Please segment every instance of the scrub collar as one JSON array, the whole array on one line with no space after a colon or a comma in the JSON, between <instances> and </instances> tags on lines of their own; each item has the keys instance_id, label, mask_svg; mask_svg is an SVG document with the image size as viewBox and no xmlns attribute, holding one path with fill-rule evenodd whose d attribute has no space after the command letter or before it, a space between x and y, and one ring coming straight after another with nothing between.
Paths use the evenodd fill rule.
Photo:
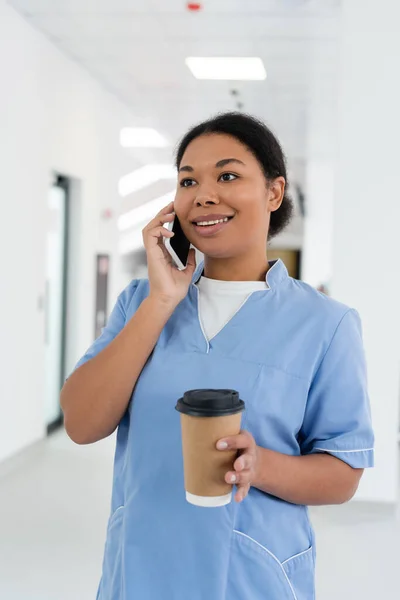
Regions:
<instances>
[{"instance_id":1,"label":"scrub collar","mask_svg":"<svg viewBox=\"0 0 400 600\"><path fill-rule=\"evenodd\" d=\"M266 281L268 289L273 289L289 278L289 275L286 267L281 259L277 259L279 260L269 261L269 265L270 267L266 275ZM197 267L192 280L193 285L197 283L203 274L204 268L204 262L202 261Z\"/></svg>"}]
</instances>

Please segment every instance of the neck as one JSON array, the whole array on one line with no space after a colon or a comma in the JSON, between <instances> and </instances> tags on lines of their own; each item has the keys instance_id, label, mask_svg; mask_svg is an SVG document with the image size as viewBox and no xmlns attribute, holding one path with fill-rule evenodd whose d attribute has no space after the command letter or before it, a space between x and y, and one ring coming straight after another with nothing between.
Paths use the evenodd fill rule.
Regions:
<instances>
[{"instance_id":1,"label":"neck","mask_svg":"<svg viewBox=\"0 0 400 600\"><path fill-rule=\"evenodd\" d=\"M223 281L264 281L269 268L267 256L264 252L262 256L253 257L250 261L248 257L222 258L214 258L205 256L204 265L204 274L206 278Z\"/></svg>"}]
</instances>

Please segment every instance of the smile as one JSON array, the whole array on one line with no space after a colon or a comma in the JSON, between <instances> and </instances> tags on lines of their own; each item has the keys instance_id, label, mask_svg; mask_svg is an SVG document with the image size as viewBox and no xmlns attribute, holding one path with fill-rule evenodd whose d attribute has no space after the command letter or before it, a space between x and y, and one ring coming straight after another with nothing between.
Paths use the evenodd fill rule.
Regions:
<instances>
[{"instance_id":1,"label":"smile","mask_svg":"<svg viewBox=\"0 0 400 600\"><path fill-rule=\"evenodd\" d=\"M226 218L218 220L212 221L205 221L196 223L197 226L205 227L208 226L215 225L219 223L229 222L229 218L227 216Z\"/></svg>"},{"instance_id":2,"label":"smile","mask_svg":"<svg viewBox=\"0 0 400 600\"><path fill-rule=\"evenodd\" d=\"M205 237L209 237L217 234L227 227L231 220L235 217L227 217L219 219L199 221L199 222L193 224L194 229L199 236Z\"/></svg>"}]
</instances>

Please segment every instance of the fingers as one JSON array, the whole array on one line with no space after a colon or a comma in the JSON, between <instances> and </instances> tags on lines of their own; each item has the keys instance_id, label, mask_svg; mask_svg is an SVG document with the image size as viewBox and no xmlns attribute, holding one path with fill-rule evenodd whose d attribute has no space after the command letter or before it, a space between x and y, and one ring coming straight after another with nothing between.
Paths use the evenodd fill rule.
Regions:
<instances>
[{"instance_id":1,"label":"fingers","mask_svg":"<svg viewBox=\"0 0 400 600\"><path fill-rule=\"evenodd\" d=\"M237 491L235 497L235 502L240 502L248 495L254 475L257 456L257 447L254 437L248 431L242 430L238 435L220 440L217 444L217 449L225 451L237 450L240 454L236 459L233 466L234 471L229 471L225 476L226 483L237 486Z\"/></svg>"},{"instance_id":2,"label":"fingers","mask_svg":"<svg viewBox=\"0 0 400 600\"><path fill-rule=\"evenodd\" d=\"M253 465L254 459L254 455L245 453L240 456L236 460L233 466L234 466L235 471L239 473L243 471L251 469Z\"/></svg>"},{"instance_id":3,"label":"fingers","mask_svg":"<svg viewBox=\"0 0 400 600\"><path fill-rule=\"evenodd\" d=\"M157 214L153 220L156 222L167 222L167 220L173 220L175 216L174 209L174 202L171 202L169 205L164 208Z\"/></svg>"},{"instance_id":4,"label":"fingers","mask_svg":"<svg viewBox=\"0 0 400 600\"><path fill-rule=\"evenodd\" d=\"M232 471L228 472L225 476L225 481L230 484L240 486L247 485L251 483L252 471L250 469L240 472Z\"/></svg>"},{"instance_id":5,"label":"fingers","mask_svg":"<svg viewBox=\"0 0 400 600\"><path fill-rule=\"evenodd\" d=\"M160 215L158 218L158 222L164 224L171 222L173 222L175 218L175 214L174 213L170 213L166 215Z\"/></svg>"},{"instance_id":6,"label":"fingers","mask_svg":"<svg viewBox=\"0 0 400 600\"><path fill-rule=\"evenodd\" d=\"M158 214L153 220L149 222L145 228L144 227L143 232L148 232L160 225L164 225L164 224L173 222L175 217L175 213L170 213L166 214Z\"/></svg>"},{"instance_id":7,"label":"fingers","mask_svg":"<svg viewBox=\"0 0 400 600\"><path fill-rule=\"evenodd\" d=\"M172 202L160 211L148 224L142 231L143 240L146 247L149 242L151 246L159 243L164 238L172 238L175 234L165 227L164 224L173 222L175 215L173 211L174 207L174 203Z\"/></svg>"},{"instance_id":8,"label":"fingers","mask_svg":"<svg viewBox=\"0 0 400 600\"><path fill-rule=\"evenodd\" d=\"M237 472L228 472L225 477L226 483L237 486L237 490L235 496L235 501L240 502L244 500L250 491L251 485L252 476L253 472L250 470L245 470L239 473Z\"/></svg>"},{"instance_id":9,"label":"fingers","mask_svg":"<svg viewBox=\"0 0 400 600\"><path fill-rule=\"evenodd\" d=\"M162 224L158 226L146 231L144 230L142 234L145 245L152 239L154 243L149 245L157 244L162 238L172 238L174 235L174 233L165 228Z\"/></svg>"},{"instance_id":10,"label":"fingers","mask_svg":"<svg viewBox=\"0 0 400 600\"><path fill-rule=\"evenodd\" d=\"M239 487L236 494L235 495L235 501L239 503L243 501L247 496L250 490L250 484L247 485Z\"/></svg>"},{"instance_id":11,"label":"fingers","mask_svg":"<svg viewBox=\"0 0 400 600\"><path fill-rule=\"evenodd\" d=\"M249 449L255 447L255 441L253 437L248 431L242 430L238 435L227 438L221 439L217 444L217 449L222 450L233 450L235 449L239 450L244 449Z\"/></svg>"},{"instance_id":12,"label":"fingers","mask_svg":"<svg viewBox=\"0 0 400 600\"><path fill-rule=\"evenodd\" d=\"M225 477L226 482L234 484L247 484L251 482L253 474L254 463L255 459L253 454L249 453L245 453L237 458L233 466L234 470L227 473Z\"/></svg>"}]
</instances>

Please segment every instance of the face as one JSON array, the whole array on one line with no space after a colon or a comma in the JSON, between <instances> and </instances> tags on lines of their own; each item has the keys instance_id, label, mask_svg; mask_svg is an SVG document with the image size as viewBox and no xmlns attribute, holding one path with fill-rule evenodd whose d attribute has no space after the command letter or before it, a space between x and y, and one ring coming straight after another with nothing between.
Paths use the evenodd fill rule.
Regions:
<instances>
[{"instance_id":1,"label":"face","mask_svg":"<svg viewBox=\"0 0 400 600\"><path fill-rule=\"evenodd\" d=\"M195 247L209 257L216 258L232 258L260 251L265 253L271 212L278 209L282 202L285 184L283 176L268 183L261 166L250 150L235 138L225 134L208 134L195 139L186 149L179 168L178 187L174 207L185 235Z\"/></svg>"}]
</instances>

